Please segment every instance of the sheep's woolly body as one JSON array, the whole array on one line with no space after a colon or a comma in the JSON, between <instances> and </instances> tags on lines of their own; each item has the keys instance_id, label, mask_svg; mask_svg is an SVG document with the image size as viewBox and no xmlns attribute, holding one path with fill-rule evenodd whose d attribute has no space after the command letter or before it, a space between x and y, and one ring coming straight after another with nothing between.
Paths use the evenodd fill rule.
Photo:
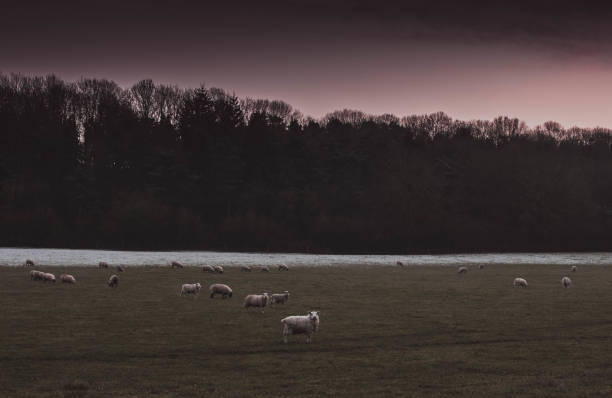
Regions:
<instances>
[{"instance_id":1,"label":"sheep's woolly body","mask_svg":"<svg viewBox=\"0 0 612 398\"><path fill-rule=\"evenodd\" d=\"M223 298L225 298L229 296L231 298L233 293L231 288L227 285L223 284L211 284L209 288L210 294L210 298L214 298L215 293L216 294L221 294Z\"/></svg>"},{"instance_id":2,"label":"sheep's woolly body","mask_svg":"<svg viewBox=\"0 0 612 398\"><path fill-rule=\"evenodd\" d=\"M76 280L74 277L74 276L67 274L61 274L60 277L60 281L63 283L76 284Z\"/></svg>"},{"instance_id":3,"label":"sheep's woolly body","mask_svg":"<svg viewBox=\"0 0 612 398\"><path fill-rule=\"evenodd\" d=\"M213 266L214 272L219 273L221 273L221 275L224 271L223 267L218 265L215 265Z\"/></svg>"},{"instance_id":4,"label":"sheep's woolly body","mask_svg":"<svg viewBox=\"0 0 612 398\"><path fill-rule=\"evenodd\" d=\"M523 278L515 278L513 284L516 287L528 287L528 285L527 281Z\"/></svg>"},{"instance_id":5,"label":"sheep's woolly body","mask_svg":"<svg viewBox=\"0 0 612 398\"><path fill-rule=\"evenodd\" d=\"M288 291L286 291L281 294L272 294L270 297L270 304L285 304L288 300L290 295Z\"/></svg>"},{"instance_id":6,"label":"sheep's woolly body","mask_svg":"<svg viewBox=\"0 0 612 398\"><path fill-rule=\"evenodd\" d=\"M244 306L245 308L254 307L264 307L268 304L269 300L269 296L268 293L264 293L260 295L247 295L244 300Z\"/></svg>"},{"instance_id":7,"label":"sheep's woolly body","mask_svg":"<svg viewBox=\"0 0 612 398\"><path fill-rule=\"evenodd\" d=\"M467 267L463 266L461 267L459 267L458 272L459 273L467 273L468 270Z\"/></svg>"},{"instance_id":8,"label":"sheep's woolly body","mask_svg":"<svg viewBox=\"0 0 612 398\"><path fill-rule=\"evenodd\" d=\"M119 282L119 277L115 274L111 276L108 281L108 286L111 287L117 287Z\"/></svg>"},{"instance_id":9,"label":"sheep's woolly body","mask_svg":"<svg viewBox=\"0 0 612 398\"><path fill-rule=\"evenodd\" d=\"M247 265L243 265L242 267L241 265L241 271L244 272L251 272L251 267Z\"/></svg>"},{"instance_id":10,"label":"sheep's woolly body","mask_svg":"<svg viewBox=\"0 0 612 398\"><path fill-rule=\"evenodd\" d=\"M204 272L215 273L215 269L212 266L208 265L204 265L202 269L203 271Z\"/></svg>"},{"instance_id":11,"label":"sheep's woolly body","mask_svg":"<svg viewBox=\"0 0 612 398\"><path fill-rule=\"evenodd\" d=\"M196 283L194 284L183 284L181 288L181 295L188 294L194 294L194 295L198 294L201 288L201 284L200 283Z\"/></svg>"},{"instance_id":12,"label":"sheep's woolly body","mask_svg":"<svg viewBox=\"0 0 612 398\"><path fill-rule=\"evenodd\" d=\"M45 282L51 282L55 283L56 281L55 275L54 275L50 273L43 273L42 276L42 280Z\"/></svg>"},{"instance_id":13,"label":"sheep's woolly body","mask_svg":"<svg viewBox=\"0 0 612 398\"><path fill-rule=\"evenodd\" d=\"M310 343L311 334L318 330L320 320L318 313L319 312L313 311L305 316L290 316L280 320L283 325L283 338L285 343L287 343L287 336L291 334L306 334L307 338L306 342Z\"/></svg>"},{"instance_id":14,"label":"sheep's woolly body","mask_svg":"<svg viewBox=\"0 0 612 398\"><path fill-rule=\"evenodd\" d=\"M572 284L572 282L570 278L568 277L564 277L561 279L561 283L565 289L571 286Z\"/></svg>"}]
</instances>

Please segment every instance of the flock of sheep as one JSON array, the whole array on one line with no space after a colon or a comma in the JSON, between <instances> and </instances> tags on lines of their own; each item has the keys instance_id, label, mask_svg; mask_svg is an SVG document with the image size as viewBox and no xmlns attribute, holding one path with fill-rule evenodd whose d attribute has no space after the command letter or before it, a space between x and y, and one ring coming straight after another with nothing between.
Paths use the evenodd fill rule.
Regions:
<instances>
[{"instance_id":1,"label":"flock of sheep","mask_svg":"<svg viewBox=\"0 0 612 398\"><path fill-rule=\"evenodd\" d=\"M306 316L290 316L282 319L283 329L283 340L286 344L288 335L297 334L306 334L306 343L310 343L312 333L318 330L320 319L318 311L310 311ZM270 304L286 304L290 295L288 290L282 293L274 294L269 294L265 292L261 294L250 294L245 297L244 302L244 308L247 309L251 307L263 308ZM233 294L233 290L226 284L215 283L209 286L210 298L214 298L215 295L221 295L223 299L231 298ZM56 283L56 279L54 274L33 270L30 273L31 280ZM202 285L199 282L191 284L182 284L180 292L181 296L189 294L198 295L201 289ZM220 273L221 275L224 271L223 266L217 266L203 265L203 272ZM68 274L62 274L59 279L63 283L76 284L76 278ZM114 274L109 278L107 283L109 287L117 287L119 283L119 279L118 275ZM174 261L169 265L173 268L183 268L183 265L178 262ZM289 269L285 263L278 266L279 271L288 271ZM109 268L109 264L101 261L98 265L99 268ZM246 272L251 272L251 267L245 265L241 267L241 271ZM263 265L259 271L266 272L270 272L269 267ZM35 266L33 260L27 260L25 266ZM118 271L123 272L126 271L121 265L116 266Z\"/></svg>"},{"instance_id":2,"label":"flock of sheep","mask_svg":"<svg viewBox=\"0 0 612 398\"><path fill-rule=\"evenodd\" d=\"M516 277L513 282L513 286L516 287L527 288L528 284L527 280L521 277ZM566 276L561 278L561 283L564 288L568 288L573 284L570 278ZM458 274L463 274L468 272L468 268L466 266L462 266L458 268ZM574 264L571 268L571 272L576 272L577 268ZM480 264L478 269L483 269L485 265ZM397 263L400 265L400 262Z\"/></svg>"}]
</instances>

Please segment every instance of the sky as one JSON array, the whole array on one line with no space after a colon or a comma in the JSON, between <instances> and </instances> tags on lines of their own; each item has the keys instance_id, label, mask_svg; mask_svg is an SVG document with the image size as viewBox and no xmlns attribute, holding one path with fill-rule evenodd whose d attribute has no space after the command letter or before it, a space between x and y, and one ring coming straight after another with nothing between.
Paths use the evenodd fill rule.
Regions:
<instances>
[{"instance_id":1,"label":"sky","mask_svg":"<svg viewBox=\"0 0 612 398\"><path fill-rule=\"evenodd\" d=\"M552 119L567 127L612 127L611 92L612 80L612 3L547 1L419 1L227 0L216 2L175 0L168 2L134 0L82 1L21 1L5 6L0 14L0 73L53 74L73 82L83 77L110 78L126 88L144 78L185 87L218 86L243 97L282 99L309 116L320 117L334 110L348 108L375 114L391 113L401 116L442 111L459 120L490 119L499 116L518 117L532 127Z\"/></svg>"}]
</instances>

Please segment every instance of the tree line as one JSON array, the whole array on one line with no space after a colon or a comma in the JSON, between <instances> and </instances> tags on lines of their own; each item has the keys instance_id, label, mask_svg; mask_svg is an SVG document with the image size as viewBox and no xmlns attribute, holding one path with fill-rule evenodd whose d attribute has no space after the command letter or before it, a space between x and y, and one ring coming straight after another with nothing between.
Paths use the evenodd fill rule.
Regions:
<instances>
[{"instance_id":1,"label":"tree line","mask_svg":"<svg viewBox=\"0 0 612 398\"><path fill-rule=\"evenodd\" d=\"M145 80L125 89L106 79L85 79L68 83L54 76L0 75L0 246L138 249L191 249L328 252L438 253L442 252L612 250L612 130L565 128L553 121L531 129L515 118L500 117L490 121L458 121L442 113L409 116L371 115L351 110L335 111L320 119L307 118L286 102L237 97L219 88L182 89Z\"/></svg>"}]
</instances>

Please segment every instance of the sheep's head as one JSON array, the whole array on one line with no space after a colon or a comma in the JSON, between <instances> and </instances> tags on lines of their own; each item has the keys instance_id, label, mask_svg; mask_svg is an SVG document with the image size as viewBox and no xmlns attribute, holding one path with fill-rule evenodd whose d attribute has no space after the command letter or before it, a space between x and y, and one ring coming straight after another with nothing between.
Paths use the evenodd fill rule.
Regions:
<instances>
[{"instance_id":1,"label":"sheep's head","mask_svg":"<svg viewBox=\"0 0 612 398\"><path fill-rule=\"evenodd\" d=\"M195 284L196 289L199 290L201 289L201 285L199 282Z\"/></svg>"},{"instance_id":2,"label":"sheep's head","mask_svg":"<svg viewBox=\"0 0 612 398\"><path fill-rule=\"evenodd\" d=\"M313 329L316 331L319 325L319 316L318 311L313 311L309 312L309 317L311 321L313 324Z\"/></svg>"}]
</instances>

